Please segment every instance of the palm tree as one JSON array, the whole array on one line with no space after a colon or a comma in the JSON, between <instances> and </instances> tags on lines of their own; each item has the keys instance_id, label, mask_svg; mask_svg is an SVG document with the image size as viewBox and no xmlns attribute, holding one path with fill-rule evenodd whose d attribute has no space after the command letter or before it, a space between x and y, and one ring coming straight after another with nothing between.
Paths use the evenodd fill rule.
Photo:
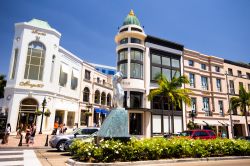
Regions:
<instances>
[{"instance_id":1,"label":"palm tree","mask_svg":"<svg viewBox=\"0 0 250 166\"><path fill-rule=\"evenodd\" d=\"M6 86L6 82L7 82L5 79L5 75L0 74L0 98L3 98L4 96L4 87Z\"/></svg>"},{"instance_id":2,"label":"palm tree","mask_svg":"<svg viewBox=\"0 0 250 166\"><path fill-rule=\"evenodd\" d=\"M176 77L175 74L171 81L168 81L166 77L162 74L158 74L160 75L157 75L156 79L159 86L158 88L151 90L148 96L148 100L152 101L155 96L160 96L161 98L162 107L161 126L162 129L161 130L162 134L164 134L164 126L163 117L164 105L164 101L165 99L168 105L168 110L170 110L171 108L170 108L172 105L171 121L172 122L171 127L172 125L172 132L174 132L174 116L173 114L177 107L178 105L181 109L182 101L186 104L189 105L191 105L191 99L189 96L189 94L193 93L189 89L181 88L182 84L186 84L190 82L189 81L187 77L185 76ZM170 132L170 121L169 122L169 134ZM170 116L169 119L170 120Z\"/></svg>"},{"instance_id":3,"label":"palm tree","mask_svg":"<svg viewBox=\"0 0 250 166\"><path fill-rule=\"evenodd\" d=\"M241 84L239 91L239 97L232 97L230 100L231 105L233 109L237 109L239 106L240 110L244 113L242 114L245 115L245 119L247 127L247 136L249 136L249 129L248 122L247 118L248 114L246 107L248 107L249 109L250 103L250 90L248 93L245 89Z\"/></svg>"}]
</instances>

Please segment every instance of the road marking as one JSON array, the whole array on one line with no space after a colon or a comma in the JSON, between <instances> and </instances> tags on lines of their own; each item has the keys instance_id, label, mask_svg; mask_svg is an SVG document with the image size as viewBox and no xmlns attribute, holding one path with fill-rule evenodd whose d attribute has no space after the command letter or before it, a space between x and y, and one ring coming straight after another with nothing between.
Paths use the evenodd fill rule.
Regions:
<instances>
[{"instance_id":1,"label":"road marking","mask_svg":"<svg viewBox=\"0 0 250 166\"><path fill-rule=\"evenodd\" d=\"M7 154L5 153L11 154L9 153L13 154L18 153L23 153L23 151L0 151L0 154Z\"/></svg>"},{"instance_id":2,"label":"road marking","mask_svg":"<svg viewBox=\"0 0 250 166\"><path fill-rule=\"evenodd\" d=\"M24 156L22 155L0 155L0 159L14 158L22 158Z\"/></svg>"},{"instance_id":3,"label":"road marking","mask_svg":"<svg viewBox=\"0 0 250 166\"><path fill-rule=\"evenodd\" d=\"M0 166L9 166L20 165L24 165L24 162L22 161L3 161L5 162L0 162Z\"/></svg>"},{"instance_id":4,"label":"road marking","mask_svg":"<svg viewBox=\"0 0 250 166\"><path fill-rule=\"evenodd\" d=\"M25 153L23 153L24 161L24 166L42 166L35 153L33 150L26 150L22 151Z\"/></svg>"}]
</instances>

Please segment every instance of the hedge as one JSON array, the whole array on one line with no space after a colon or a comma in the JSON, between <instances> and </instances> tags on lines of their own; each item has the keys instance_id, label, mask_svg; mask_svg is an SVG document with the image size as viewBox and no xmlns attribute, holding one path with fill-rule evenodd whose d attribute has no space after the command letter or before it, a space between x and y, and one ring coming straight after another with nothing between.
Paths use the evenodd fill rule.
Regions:
<instances>
[{"instance_id":1,"label":"hedge","mask_svg":"<svg viewBox=\"0 0 250 166\"><path fill-rule=\"evenodd\" d=\"M116 141L112 140L102 141L98 146L92 143L87 143L80 140L75 140L70 147L70 151L74 158L80 161L91 162L103 162L126 161L155 160L162 159L191 157L196 158L205 157L228 156L243 156L250 155L250 142L243 140L224 139L204 140L197 140L182 138L164 139L166 138L154 138L138 140L133 137L131 140L125 143L120 141Z\"/></svg>"}]
</instances>

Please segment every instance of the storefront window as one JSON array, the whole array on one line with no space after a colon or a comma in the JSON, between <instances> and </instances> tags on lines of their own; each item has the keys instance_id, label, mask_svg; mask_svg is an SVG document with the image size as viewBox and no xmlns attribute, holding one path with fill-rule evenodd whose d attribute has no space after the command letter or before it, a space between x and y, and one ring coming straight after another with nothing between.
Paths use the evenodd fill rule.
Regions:
<instances>
[{"instance_id":1,"label":"storefront window","mask_svg":"<svg viewBox=\"0 0 250 166\"><path fill-rule=\"evenodd\" d=\"M143 117L142 113L130 113L129 116L129 134L134 135L143 135L143 130L142 125L143 127L143 121L142 117Z\"/></svg>"}]
</instances>

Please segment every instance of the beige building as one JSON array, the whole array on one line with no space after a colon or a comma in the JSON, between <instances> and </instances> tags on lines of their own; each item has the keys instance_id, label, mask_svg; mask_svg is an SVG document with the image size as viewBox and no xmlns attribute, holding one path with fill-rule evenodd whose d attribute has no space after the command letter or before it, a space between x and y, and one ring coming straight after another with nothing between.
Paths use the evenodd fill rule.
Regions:
<instances>
[{"instance_id":1,"label":"beige building","mask_svg":"<svg viewBox=\"0 0 250 166\"><path fill-rule=\"evenodd\" d=\"M192 102L191 107L185 106L186 124L193 120L200 128L206 129L210 128L214 129L219 136L223 135L232 138L230 115L228 109L229 109L228 92L230 97L233 96L237 96L239 89L239 84L243 84L248 91L250 87L250 68L249 66L223 59L218 57L205 55L198 52L192 50L184 49L184 74L188 77L190 81L189 85L184 86L194 92L191 96ZM240 116L240 111L233 111L233 117L232 115L234 129L233 130L234 136L245 136L247 130L244 116ZM227 82L226 73L229 73L228 80L229 89L227 91ZM245 76L249 78L243 77Z\"/></svg>"}]
</instances>

